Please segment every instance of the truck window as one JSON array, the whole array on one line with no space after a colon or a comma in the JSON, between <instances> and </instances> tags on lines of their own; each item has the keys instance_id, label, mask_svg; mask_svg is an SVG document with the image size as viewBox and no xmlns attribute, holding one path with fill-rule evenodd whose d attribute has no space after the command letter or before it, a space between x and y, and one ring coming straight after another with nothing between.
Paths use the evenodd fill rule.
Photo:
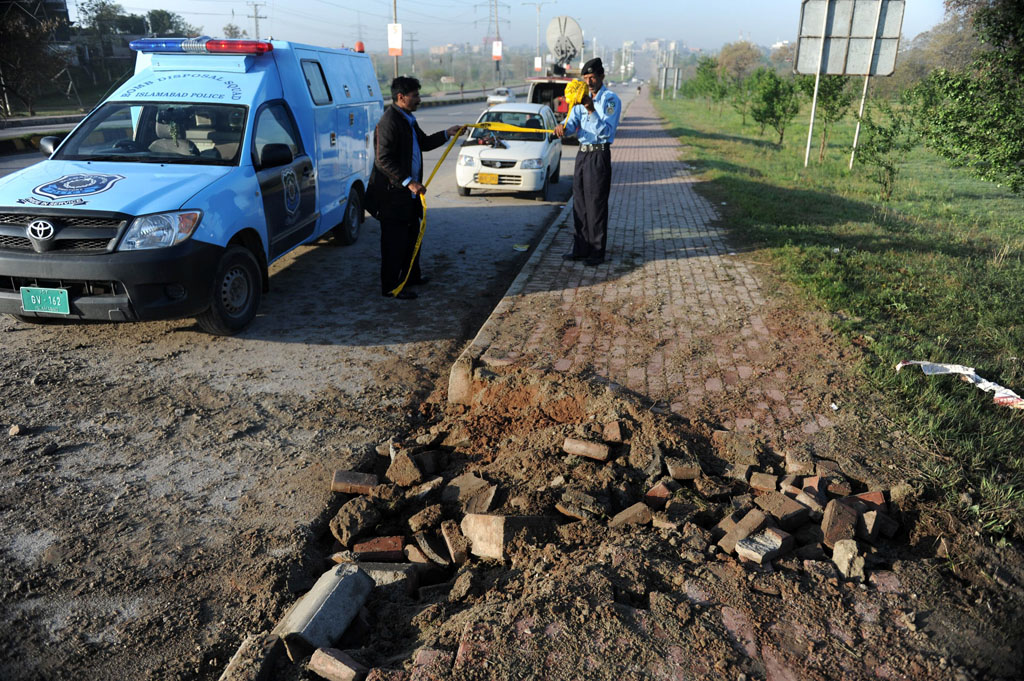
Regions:
<instances>
[{"instance_id":1,"label":"truck window","mask_svg":"<svg viewBox=\"0 0 1024 681\"><path fill-rule=\"evenodd\" d=\"M330 103L332 100L331 94L322 70L320 63L312 60L302 60L301 64L307 85L312 98L315 105L322 105Z\"/></svg>"},{"instance_id":2,"label":"truck window","mask_svg":"<svg viewBox=\"0 0 1024 681\"><path fill-rule=\"evenodd\" d=\"M266 144L275 143L288 145L294 157L299 156L302 152L301 144L290 115L282 102L275 102L262 109L259 113L255 124L254 145L255 159L261 158L263 150Z\"/></svg>"},{"instance_id":3,"label":"truck window","mask_svg":"<svg viewBox=\"0 0 1024 681\"><path fill-rule=\"evenodd\" d=\"M236 165L244 133L246 110L245 106L216 104L193 104L185 102L107 102L97 109L68 138L54 157L59 160L75 160L153 163L179 163L201 165Z\"/></svg>"}]
</instances>

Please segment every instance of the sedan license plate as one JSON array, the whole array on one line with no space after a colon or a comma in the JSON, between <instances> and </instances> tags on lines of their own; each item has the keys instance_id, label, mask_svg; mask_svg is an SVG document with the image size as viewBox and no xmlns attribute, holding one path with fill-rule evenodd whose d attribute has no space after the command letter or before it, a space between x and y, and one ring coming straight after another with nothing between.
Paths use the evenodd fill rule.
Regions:
<instances>
[{"instance_id":1,"label":"sedan license plate","mask_svg":"<svg viewBox=\"0 0 1024 681\"><path fill-rule=\"evenodd\" d=\"M497 185L499 176L495 173L478 173L478 182L481 184L490 184Z\"/></svg>"},{"instance_id":2,"label":"sedan license plate","mask_svg":"<svg viewBox=\"0 0 1024 681\"><path fill-rule=\"evenodd\" d=\"M68 292L64 289L58 289L27 287L20 287L21 298L24 312L42 312L69 315L70 311Z\"/></svg>"}]
</instances>

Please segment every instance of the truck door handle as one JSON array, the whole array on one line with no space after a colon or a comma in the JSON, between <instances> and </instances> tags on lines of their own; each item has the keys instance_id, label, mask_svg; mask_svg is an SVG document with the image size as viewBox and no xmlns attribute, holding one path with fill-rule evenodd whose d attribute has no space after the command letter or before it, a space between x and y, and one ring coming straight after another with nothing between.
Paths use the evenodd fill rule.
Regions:
<instances>
[{"instance_id":1,"label":"truck door handle","mask_svg":"<svg viewBox=\"0 0 1024 681\"><path fill-rule=\"evenodd\" d=\"M335 147L336 143L336 133L331 131L330 136L330 145Z\"/></svg>"}]
</instances>

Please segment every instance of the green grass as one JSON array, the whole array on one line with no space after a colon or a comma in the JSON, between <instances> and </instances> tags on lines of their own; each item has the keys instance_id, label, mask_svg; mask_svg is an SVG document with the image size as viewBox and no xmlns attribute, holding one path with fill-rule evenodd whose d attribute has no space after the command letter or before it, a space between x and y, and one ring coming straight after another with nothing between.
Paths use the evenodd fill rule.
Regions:
<instances>
[{"instance_id":1,"label":"green grass","mask_svg":"<svg viewBox=\"0 0 1024 681\"><path fill-rule=\"evenodd\" d=\"M855 163L852 173L847 167L854 126L849 120L835 126L824 163L817 163L817 138L812 145L810 167L803 167L809 105L787 131L784 146L777 148L773 132L760 137L758 127L729 110L709 112L702 101L655 101L656 105L685 146L683 157L706 181L697 186L710 200L728 203L725 223L736 241L763 254L784 278L796 284L812 303L833 313L836 328L864 351L864 389L884 396L878 408L901 429L912 434L929 453L913 463L923 479L948 510L977 521L991 534L1024 538L1024 412L993 405L990 395L951 376L926 377L914 366L896 374L893 368L898 360L913 359L974 366L980 375L1024 395L1024 198L951 167L922 147L904 160L893 199L882 203L869 169ZM962 493L970 494L971 504L962 503Z\"/></svg>"}]
</instances>

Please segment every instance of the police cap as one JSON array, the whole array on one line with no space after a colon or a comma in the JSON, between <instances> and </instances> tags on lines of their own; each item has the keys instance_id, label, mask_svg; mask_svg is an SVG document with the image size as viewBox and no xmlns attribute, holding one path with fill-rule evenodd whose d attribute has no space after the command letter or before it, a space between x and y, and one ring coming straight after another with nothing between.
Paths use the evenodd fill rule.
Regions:
<instances>
[{"instance_id":1,"label":"police cap","mask_svg":"<svg viewBox=\"0 0 1024 681\"><path fill-rule=\"evenodd\" d=\"M600 58L594 58L584 63L581 71L581 75L593 74L604 75L604 70L602 62Z\"/></svg>"}]
</instances>

